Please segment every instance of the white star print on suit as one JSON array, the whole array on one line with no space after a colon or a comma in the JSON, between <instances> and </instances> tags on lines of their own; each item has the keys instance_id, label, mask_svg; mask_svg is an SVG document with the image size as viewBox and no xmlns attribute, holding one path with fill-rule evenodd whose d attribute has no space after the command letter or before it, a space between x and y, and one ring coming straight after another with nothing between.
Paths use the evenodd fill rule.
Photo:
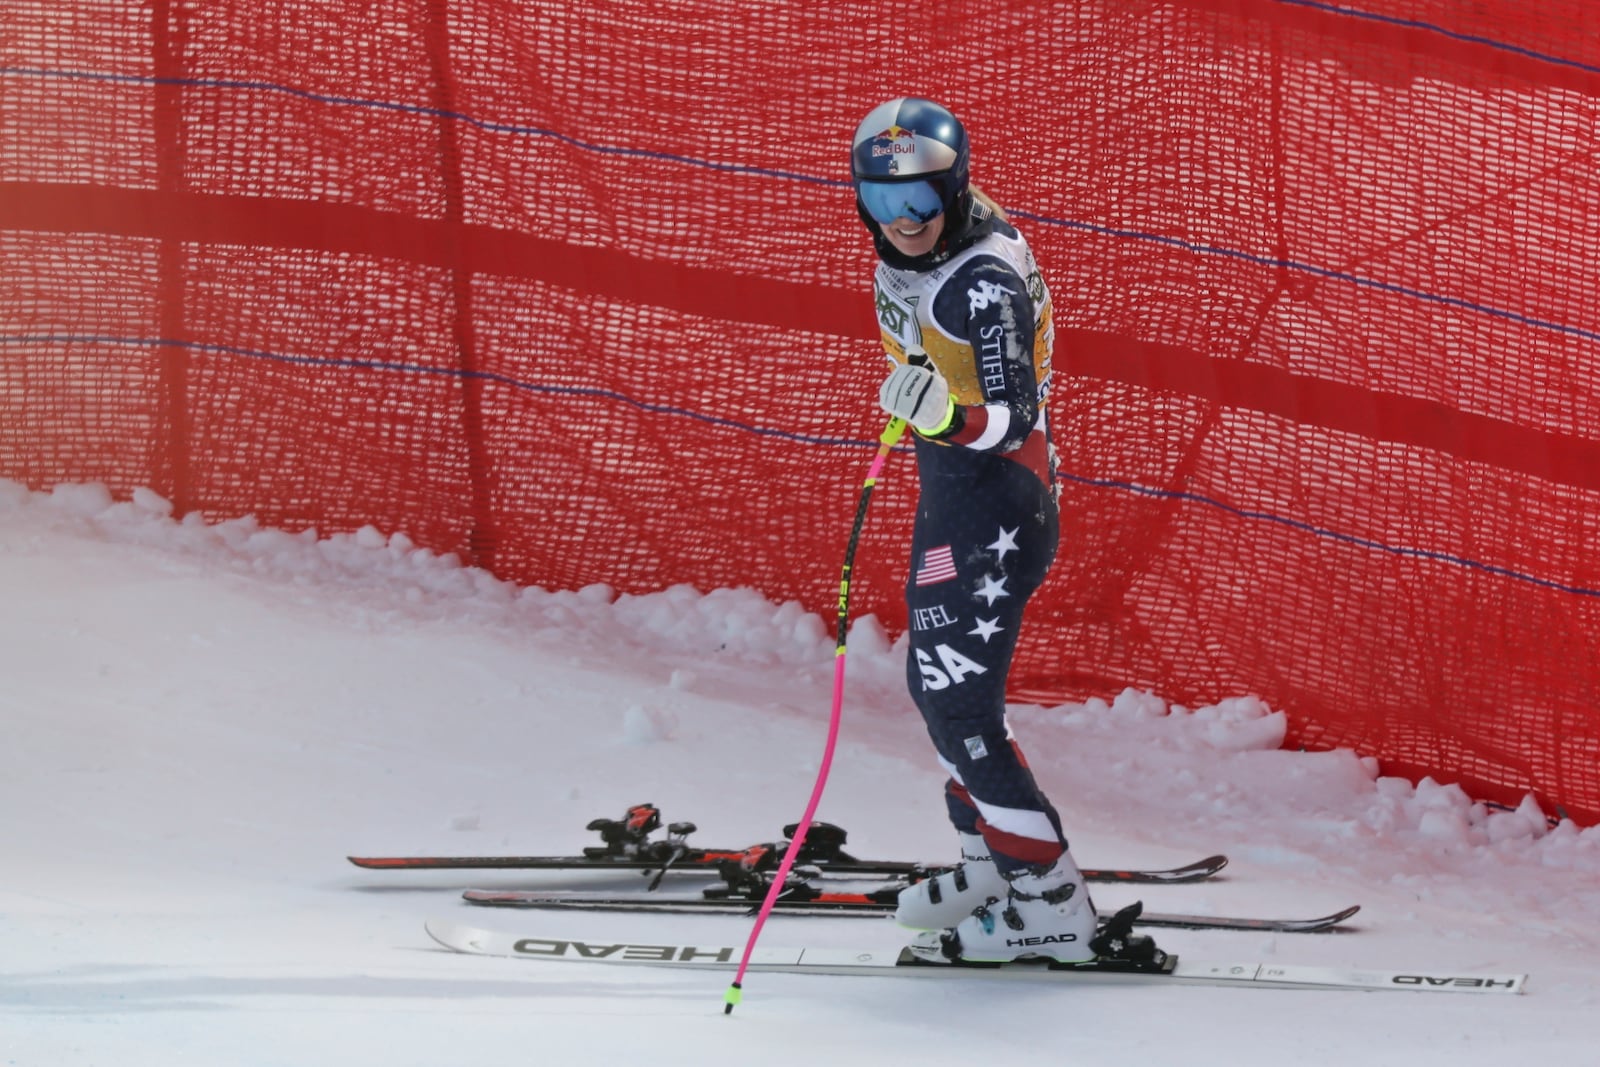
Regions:
<instances>
[{"instance_id":1,"label":"white star print on suit","mask_svg":"<svg viewBox=\"0 0 1600 1067\"><path fill-rule=\"evenodd\" d=\"M995 600L1001 597L1007 597L1011 594L1005 590L1005 578L996 579L992 576L985 576L984 585L974 592L974 596L980 596L985 598L987 604L992 607Z\"/></svg>"},{"instance_id":2,"label":"white star print on suit","mask_svg":"<svg viewBox=\"0 0 1600 1067\"><path fill-rule=\"evenodd\" d=\"M1003 562L1006 554L1011 551L1020 551L1016 541L1016 536L1019 531L1020 527L1008 531L1002 525L999 529L999 535L996 541L985 547L996 552L998 561Z\"/></svg>"},{"instance_id":3,"label":"white star print on suit","mask_svg":"<svg viewBox=\"0 0 1600 1067\"><path fill-rule=\"evenodd\" d=\"M987 645L991 636L1002 631L1002 627L998 626L998 619L987 619L977 618L977 627L966 633L982 637Z\"/></svg>"}]
</instances>

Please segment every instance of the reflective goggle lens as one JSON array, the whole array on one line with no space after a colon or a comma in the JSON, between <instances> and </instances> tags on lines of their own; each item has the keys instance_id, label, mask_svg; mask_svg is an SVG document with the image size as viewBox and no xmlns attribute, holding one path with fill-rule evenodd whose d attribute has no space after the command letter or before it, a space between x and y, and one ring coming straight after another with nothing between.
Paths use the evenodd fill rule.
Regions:
<instances>
[{"instance_id":1,"label":"reflective goggle lens","mask_svg":"<svg viewBox=\"0 0 1600 1067\"><path fill-rule=\"evenodd\" d=\"M925 223L943 213L943 205L940 195L931 183L926 181L898 182L860 181L857 187L862 203L871 217L880 223L886 224L904 216Z\"/></svg>"}]
</instances>

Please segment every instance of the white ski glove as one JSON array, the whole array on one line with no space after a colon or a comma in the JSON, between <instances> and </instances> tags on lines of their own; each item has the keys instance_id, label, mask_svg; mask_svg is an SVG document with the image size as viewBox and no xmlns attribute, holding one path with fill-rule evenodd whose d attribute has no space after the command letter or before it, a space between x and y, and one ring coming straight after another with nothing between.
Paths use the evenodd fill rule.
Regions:
<instances>
[{"instance_id":1,"label":"white ski glove","mask_svg":"<svg viewBox=\"0 0 1600 1067\"><path fill-rule=\"evenodd\" d=\"M954 406L950 398L947 381L937 371L920 365L902 364L893 370L880 388L880 404L885 411L904 420L925 435L935 435L949 428L954 416Z\"/></svg>"}]
</instances>

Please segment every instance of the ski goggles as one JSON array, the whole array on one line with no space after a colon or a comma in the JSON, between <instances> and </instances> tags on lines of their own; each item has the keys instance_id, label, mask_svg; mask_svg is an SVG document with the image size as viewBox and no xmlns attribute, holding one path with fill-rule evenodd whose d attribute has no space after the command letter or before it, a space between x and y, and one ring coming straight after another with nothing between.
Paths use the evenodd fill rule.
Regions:
<instances>
[{"instance_id":1,"label":"ski goggles","mask_svg":"<svg viewBox=\"0 0 1600 1067\"><path fill-rule=\"evenodd\" d=\"M868 214L879 223L888 224L901 217L910 218L920 223L926 223L944 212L944 206L940 193L930 181L885 182L862 180L857 183L858 195Z\"/></svg>"}]
</instances>

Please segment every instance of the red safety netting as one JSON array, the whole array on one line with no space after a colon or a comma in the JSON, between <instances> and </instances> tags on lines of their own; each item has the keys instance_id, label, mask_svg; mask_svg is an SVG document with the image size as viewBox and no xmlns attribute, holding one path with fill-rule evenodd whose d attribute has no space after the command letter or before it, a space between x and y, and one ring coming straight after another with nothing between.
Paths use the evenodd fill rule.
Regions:
<instances>
[{"instance_id":1,"label":"red safety netting","mask_svg":"<svg viewBox=\"0 0 1600 1067\"><path fill-rule=\"evenodd\" d=\"M1189 705L1250 691L1291 714L1291 744L1352 747L1401 774L1432 774L1503 802L1526 794L1587 822L1600 811L1600 299L1590 282L1600 250L1600 37L1590 3L1202 0L1176 3L872 2L452 0L90 3L85 0L9 0L0 39L0 474L38 488L69 480L158 489L184 510L331 531L375 523L529 585L608 583L623 591L747 585L830 616L851 513L879 423L870 251L846 187L848 134L872 103L903 92L937 97L963 116L975 142L974 174L1028 233L1055 293L1058 340L1053 408L1063 479L1064 548L1020 647L1013 695L1048 701L1143 687ZM853 588L857 606L898 629L913 468L897 457L877 494Z\"/></svg>"}]
</instances>

